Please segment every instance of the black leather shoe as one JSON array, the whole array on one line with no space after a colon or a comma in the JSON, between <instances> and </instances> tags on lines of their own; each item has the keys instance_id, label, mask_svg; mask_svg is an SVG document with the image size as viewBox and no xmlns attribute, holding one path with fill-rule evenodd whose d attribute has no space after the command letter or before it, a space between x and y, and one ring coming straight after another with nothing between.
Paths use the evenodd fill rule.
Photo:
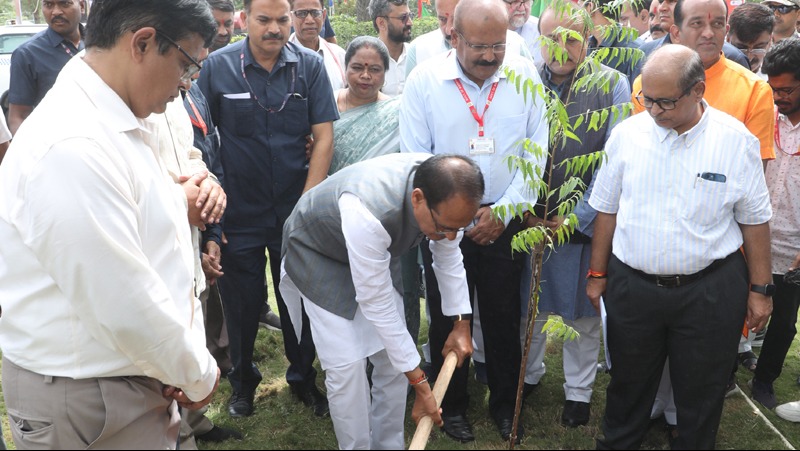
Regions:
<instances>
[{"instance_id":1,"label":"black leather shoe","mask_svg":"<svg viewBox=\"0 0 800 451\"><path fill-rule=\"evenodd\" d=\"M242 440L243 438L242 434L237 431L230 429L220 427L215 425L211 430L203 434L196 434L194 438L198 441L214 442L215 443L222 442L231 439Z\"/></svg>"},{"instance_id":2,"label":"black leather shoe","mask_svg":"<svg viewBox=\"0 0 800 451\"><path fill-rule=\"evenodd\" d=\"M588 424L590 416L590 404L583 402L567 400L564 405L561 421L562 425L569 427L576 427Z\"/></svg>"},{"instance_id":3,"label":"black leather shoe","mask_svg":"<svg viewBox=\"0 0 800 451\"><path fill-rule=\"evenodd\" d=\"M529 396L538 388L539 384L532 384L524 383L523 392L523 400L526 401Z\"/></svg>"},{"instance_id":4,"label":"black leather shoe","mask_svg":"<svg viewBox=\"0 0 800 451\"><path fill-rule=\"evenodd\" d=\"M230 416L235 417L243 417L252 415L254 408L254 393L243 393L234 391L228 403L228 411Z\"/></svg>"},{"instance_id":5,"label":"black leather shoe","mask_svg":"<svg viewBox=\"0 0 800 451\"><path fill-rule=\"evenodd\" d=\"M329 413L328 399L320 392L315 385L312 384L307 390L293 390L293 394L305 405L312 408L315 416L320 417L326 417Z\"/></svg>"},{"instance_id":6,"label":"black leather shoe","mask_svg":"<svg viewBox=\"0 0 800 451\"><path fill-rule=\"evenodd\" d=\"M464 415L455 415L451 416L443 416L442 418L444 422L442 429L448 436L462 443L470 442L475 440L471 426L467 419Z\"/></svg>"},{"instance_id":7,"label":"black leather shoe","mask_svg":"<svg viewBox=\"0 0 800 451\"><path fill-rule=\"evenodd\" d=\"M511 437L513 428L513 415L511 416L502 416L495 419L497 425L501 436L504 441L509 441ZM518 420L517 433L515 444L520 444L521 441L524 435L524 429L521 418Z\"/></svg>"}]
</instances>

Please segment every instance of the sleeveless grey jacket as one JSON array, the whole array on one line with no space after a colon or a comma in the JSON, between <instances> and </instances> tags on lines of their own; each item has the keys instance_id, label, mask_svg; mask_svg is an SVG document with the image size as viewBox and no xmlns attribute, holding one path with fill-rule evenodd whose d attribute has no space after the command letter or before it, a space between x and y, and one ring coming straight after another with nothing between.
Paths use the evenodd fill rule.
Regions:
<instances>
[{"instance_id":1,"label":"sleeveless grey jacket","mask_svg":"<svg viewBox=\"0 0 800 451\"><path fill-rule=\"evenodd\" d=\"M353 319L357 309L355 288L351 276L338 201L342 193L351 193L359 197L364 206L377 218L393 240L388 250L392 256L391 271L394 288L402 294L402 286L399 257L424 238L413 214L411 195L416 168L431 154L400 153L381 156L354 164L339 171L303 195L284 225L282 255L286 271L301 292L317 305L330 312L347 319Z\"/></svg>"}]
</instances>

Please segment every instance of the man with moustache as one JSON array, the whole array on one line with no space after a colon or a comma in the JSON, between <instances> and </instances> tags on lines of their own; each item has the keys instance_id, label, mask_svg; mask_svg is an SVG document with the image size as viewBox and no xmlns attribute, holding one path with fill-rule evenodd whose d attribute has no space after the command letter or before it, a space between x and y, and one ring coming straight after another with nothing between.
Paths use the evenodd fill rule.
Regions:
<instances>
[{"instance_id":1,"label":"man with moustache","mask_svg":"<svg viewBox=\"0 0 800 451\"><path fill-rule=\"evenodd\" d=\"M330 83L321 57L288 41L291 24L289 0L245 0L244 4L249 33L247 38L210 54L197 81L205 96L221 137L220 156L224 173L223 186L228 196L228 207L222 224L228 243L222 245L222 259L225 263L225 274L219 281L228 329L233 368L228 377L233 389L227 412L235 417L252 415L255 390L261 380L261 374L252 362L259 313L264 301L265 248L269 254L271 280L280 280L280 254L283 224L302 193L312 188L326 177L332 156L332 121L339 118ZM315 352L310 330L305 322L300 340L295 336L280 291L276 290L286 354L289 364L286 375L292 393L319 416L328 414L327 400L316 388ZM306 138L311 133L314 137L310 159L306 157Z\"/></svg>"},{"instance_id":2,"label":"man with moustache","mask_svg":"<svg viewBox=\"0 0 800 451\"><path fill-rule=\"evenodd\" d=\"M455 9L453 26L449 30L454 50L421 66L409 76L403 96L400 114L401 152L453 153L468 156L481 166L488 187L472 226L461 243L472 303L480 306L489 390L489 410L503 440L521 439L523 432L522 424L513 432L513 417L520 360L519 326L520 322L519 286L524 256L511 250L511 239L522 227L521 218L506 214L501 221L493 217L492 206L505 207L535 202L537 194L529 190L521 170L510 171L505 157L512 155L526 159L531 165L544 164L522 148L522 140L529 139L546 151L548 144L548 128L545 122L543 100L521 96L499 68L503 65L537 84L541 81L532 63L528 60L507 54L508 17L506 9L498 0L461 0ZM440 353L451 330L467 318L445 316L428 245L422 244L422 250L431 323L429 334L434 371L438 372L445 358ZM445 432L457 441L464 442L475 440L466 414L469 401L467 391L468 370L466 365L456 370L442 404Z\"/></svg>"},{"instance_id":3,"label":"man with moustache","mask_svg":"<svg viewBox=\"0 0 800 451\"><path fill-rule=\"evenodd\" d=\"M408 6L407 0L370 0L368 10L379 39L384 43L389 51L390 59L385 78L385 84L381 91L390 96L396 96L402 94L406 76L406 65L408 48L411 35L413 17Z\"/></svg>"},{"instance_id":4,"label":"man with moustache","mask_svg":"<svg viewBox=\"0 0 800 451\"><path fill-rule=\"evenodd\" d=\"M39 33L16 49L12 55L10 72L8 126L13 136L17 130L54 84L57 76L65 64L75 55L83 49L83 26L80 21L84 0L43 0L42 5L42 12L48 25L47 29Z\"/></svg>"},{"instance_id":5,"label":"man with moustache","mask_svg":"<svg viewBox=\"0 0 800 451\"><path fill-rule=\"evenodd\" d=\"M585 294L585 276L588 269L595 212L587 203L591 195L588 189L574 210L579 224L568 242L547 252L542 270L542 282L538 308L541 313L534 329L535 333L527 365L524 394L530 394L545 372L544 360L546 335L540 331L548 314L560 315L566 323L580 334L577 339L563 341L563 360L565 401L560 423L568 427L576 427L587 424L590 418L590 405L597 368L597 363L600 346L601 320ZM630 85L623 74L606 66L585 66L578 72L586 57L588 34L582 21L570 18L570 8L562 13L547 7L539 18L539 25L543 36L552 40L567 53L567 58L563 63L548 55L548 46L542 46L540 51L546 58L546 64L540 71L544 85L560 97L570 117L577 117L588 111L598 111L616 106L621 111L623 105L630 101ZM566 180L565 170L562 165L565 160L602 150L608 137L616 123L610 118L593 131L588 128L589 120L573 130L580 140L568 140L553 152L548 163L552 170L546 176L551 188L557 190ZM548 227L559 227L564 220L552 211L544 212L544 201L540 200L528 222L533 227L535 218L546 218ZM608 81L609 89L605 91L599 88L575 91L571 88L577 79L589 75ZM532 270L527 257L521 290L526 320ZM565 38L559 28L583 35L583 40ZM586 187L591 186L592 174L588 172L581 177ZM524 321L526 326L521 328L521 336L525 337L528 322ZM555 202L551 198L550 209L555 208Z\"/></svg>"},{"instance_id":6,"label":"man with moustache","mask_svg":"<svg viewBox=\"0 0 800 451\"><path fill-rule=\"evenodd\" d=\"M666 32L661 26L658 11L660 4L660 0L652 0L649 10L649 35L645 42L649 42L655 40L657 40L665 36Z\"/></svg>"},{"instance_id":7,"label":"man with moustache","mask_svg":"<svg viewBox=\"0 0 800 451\"><path fill-rule=\"evenodd\" d=\"M508 29L517 33L523 38L526 44L536 66L539 67L544 63L540 50L540 45L538 38L540 34L538 28L538 19L530 14L532 0L503 0L506 6L509 16L509 24Z\"/></svg>"},{"instance_id":8,"label":"man with moustache","mask_svg":"<svg viewBox=\"0 0 800 451\"><path fill-rule=\"evenodd\" d=\"M658 9L658 17L661 29L666 33L663 38L644 43L639 49L645 54L634 69L630 79L632 84L638 76L647 57L656 50L664 45L673 43L670 33L672 25L675 24L674 13L678 0L662 0ZM750 69L747 57L738 49L723 40L722 49L726 59L737 63L745 68ZM725 2L726 16L727 18L727 2ZM634 86L633 95L637 92Z\"/></svg>"},{"instance_id":9,"label":"man with moustache","mask_svg":"<svg viewBox=\"0 0 800 451\"><path fill-rule=\"evenodd\" d=\"M320 33L327 13L321 0L289 0L294 28L295 32L290 36L289 41L302 46L318 54L322 57L333 91L346 87L347 83L344 64L345 50L336 44L331 43L321 38Z\"/></svg>"},{"instance_id":10,"label":"man with moustache","mask_svg":"<svg viewBox=\"0 0 800 451\"><path fill-rule=\"evenodd\" d=\"M775 18L775 28L773 32L773 42L777 42L784 39L791 38L800 38L800 33L796 29L796 24L800 19L800 0L765 0L761 3L768 7L773 11Z\"/></svg>"},{"instance_id":11,"label":"man with moustache","mask_svg":"<svg viewBox=\"0 0 800 451\"><path fill-rule=\"evenodd\" d=\"M766 79L765 75L761 74L760 69L765 55L771 46L773 29L775 25L775 17L771 10L763 4L753 3L746 3L735 8L728 18L730 28L727 35L727 41L736 47L748 57L751 71Z\"/></svg>"},{"instance_id":12,"label":"man with moustache","mask_svg":"<svg viewBox=\"0 0 800 451\"><path fill-rule=\"evenodd\" d=\"M597 211L586 293L598 312L602 295L607 314L606 341L612 365L603 428L604 437L598 440L597 449L638 449L650 423L650 412L665 362L669 358L680 430L673 449L713 449L722 412L725 389L741 334L743 317L752 333L763 328L772 309L772 276L770 272L769 221L772 214L757 139L737 120L710 106L703 98L706 76L702 59L694 50L681 46L667 46L655 52L642 71L642 91L636 96L649 112L625 120L614 129L605 147L608 159L598 171L589 204Z\"/></svg>"},{"instance_id":13,"label":"man with moustache","mask_svg":"<svg viewBox=\"0 0 800 451\"><path fill-rule=\"evenodd\" d=\"M234 34L234 21L235 7L232 0L207 0L210 6L217 25L217 34L209 50L211 52L215 51L229 44Z\"/></svg>"},{"instance_id":14,"label":"man with moustache","mask_svg":"<svg viewBox=\"0 0 800 451\"><path fill-rule=\"evenodd\" d=\"M453 48L451 44L451 31L453 27L454 11L459 0L438 0L435 6L440 30L434 30L414 39L409 46L406 65L406 78L416 66L429 59L438 55L442 55ZM523 38L509 29L506 38L507 54L518 54L531 60L532 56Z\"/></svg>"}]
</instances>

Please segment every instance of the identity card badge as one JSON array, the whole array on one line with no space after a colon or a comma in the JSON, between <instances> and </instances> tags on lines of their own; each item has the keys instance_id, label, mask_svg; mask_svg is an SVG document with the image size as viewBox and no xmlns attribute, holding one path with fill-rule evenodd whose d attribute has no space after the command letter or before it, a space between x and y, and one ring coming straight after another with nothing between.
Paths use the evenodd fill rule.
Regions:
<instances>
[{"instance_id":1,"label":"identity card badge","mask_svg":"<svg viewBox=\"0 0 800 451\"><path fill-rule=\"evenodd\" d=\"M471 138L469 141L469 145L470 155L490 155L495 153L495 147L493 138L489 137L479 137L475 138Z\"/></svg>"}]
</instances>

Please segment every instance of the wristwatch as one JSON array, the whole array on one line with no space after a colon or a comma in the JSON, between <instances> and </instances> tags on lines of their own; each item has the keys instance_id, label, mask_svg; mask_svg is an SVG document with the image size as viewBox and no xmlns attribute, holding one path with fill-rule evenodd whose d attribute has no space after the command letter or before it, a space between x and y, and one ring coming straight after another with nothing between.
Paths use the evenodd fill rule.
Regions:
<instances>
[{"instance_id":1,"label":"wristwatch","mask_svg":"<svg viewBox=\"0 0 800 451\"><path fill-rule=\"evenodd\" d=\"M773 284L766 284L762 285L750 284L750 290L754 292L762 294L766 296L773 296L776 290L776 286Z\"/></svg>"},{"instance_id":2,"label":"wristwatch","mask_svg":"<svg viewBox=\"0 0 800 451\"><path fill-rule=\"evenodd\" d=\"M448 317L454 322L464 320L471 320L472 318L472 314L459 314L457 315Z\"/></svg>"}]
</instances>

